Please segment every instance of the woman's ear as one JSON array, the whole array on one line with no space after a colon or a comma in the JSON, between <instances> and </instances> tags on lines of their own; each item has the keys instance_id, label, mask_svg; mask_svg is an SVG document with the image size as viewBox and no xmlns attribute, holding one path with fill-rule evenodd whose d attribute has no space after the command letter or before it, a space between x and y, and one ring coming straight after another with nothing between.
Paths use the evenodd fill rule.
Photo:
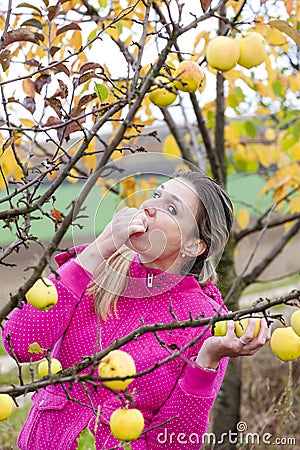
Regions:
<instances>
[{"instance_id":1,"label":"woman's ear","mask_svg":"<svg viewBox=\"0 0 300 450\"><path fill-rule=\"evenodd\" d=\"M207 247L204 241L200 239L195 237L196 238L191 238L184 246L182 250L186 255L194 258L204 253Z\"/></svg>"}]
</instances>

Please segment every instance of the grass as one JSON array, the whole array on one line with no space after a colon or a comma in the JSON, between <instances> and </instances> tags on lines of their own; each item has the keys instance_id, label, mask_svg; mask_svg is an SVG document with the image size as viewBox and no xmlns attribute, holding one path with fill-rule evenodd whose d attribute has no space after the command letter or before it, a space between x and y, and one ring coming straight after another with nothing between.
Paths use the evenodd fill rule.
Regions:
<instances>
[{"instance_id":1,"label":"grass","mask_svg":"<svg viewBox=\"0 0 300 450\"><path fill-rule=\"evenodd\" d=\"M296 289L298 289L300 284L300 278L299 274L293 274L293 275L283 278L279 280L262 282L252 284L244 290L243 295L253 294L260 293L273 290L279 288L287 286L292 286Z\"/></svg>"},{"instance_id":2,"label":"grass","mask_svg":"<svg viewBox=\"0 0 300 450\"><path fill-rule=\"evenodd\" d=\"M70 228L64 238L73 238L74 242L81 238L93 236L97 235L105 226L111 218L119 200L115 194L110 194L104 197L102 187L95 185L88 196L84 205L84 209L76 221L76 225ZM259 176L255 174L236 174L229 176L228 189L230 196L236 205L236 209L248 207L250 215L254 216L261 212L266 210L271 204L271 198L267 194L260 198L259 193L264 184L264 180ZM48 214L53 206L64 214L68 213L70 206L70 202L77 197L81 190L83 185L82 183L63 183L55 193L56 200L54 205L50 202L42 207ZM36 211L33 215L31 223L31 234L38 237L41 240L49 240L53 235L55 231L54 223L48 218L42 217L40 213ZM2 228L1 233L1 239L2 245L6 245L12 242L14 238L8 228ZM47 186L41 186L37 193L40 195L47 189ZM14 232L14 225L11 224Z\"/></svg>"},{"instance_id":3,"label":"grass","mask_svg":"<svg viewBox=\"0 0 300 450\"><path fill-rule=\"evenodd\" d=\"M25 421L29 411L31 405L27 405L19 408L15 408L12 414L8 420L0 422L0 450L11 450L18 449L17 442L17 438L22 427Z\"/></svg>"},{"instance_id":4,"label":"grass","mask_svg":"<svg viewBox=\"0 0 300 450\"><path fill-rule=\"evenodd\" d=\"M1 338L0 341L0 357L3 356L7 355L6 351L5 351Z\"/></svg>"},{"instance_id":5,"label":"grass","mask_svg":"<svg viewBox=\"0 0 300 450\"><path fill-rule=\"evenodd\" d=\"M21 397L22 402L22 406L14 407L12 415L8 419L4 421L0 421L0 450L11 450L18 449L17 442L17 438L22 426L25 421L31 406L31 403L27 396L28 401L24 402L24 397ZM0 387L8 386L13 385L19 385L19 380L17 374L17 369L15 369L10 372L6 374L0 374ZM25 384L30 382L31 380L29 369L29 365L25 364L22 369L22 377ZM1 354L6 354L0 339L0 348Z\"/></svg>"}]
</instances>

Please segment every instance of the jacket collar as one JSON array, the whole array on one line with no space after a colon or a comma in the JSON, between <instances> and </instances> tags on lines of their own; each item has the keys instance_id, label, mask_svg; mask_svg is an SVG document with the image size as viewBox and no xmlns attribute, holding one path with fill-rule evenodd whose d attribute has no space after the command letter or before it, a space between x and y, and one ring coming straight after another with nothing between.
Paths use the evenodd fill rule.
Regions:
<instances>
[{"instance_id":1,"label":"jacket collar","mask_svg":"<svg viewBox=\"0 0 300 450\"><path fill-rule=\"evenodd\" d=\"M199 284L193 276L185 276L177 274L168 273L158 269L151 269L141 263L138 253L133 258L130 268L130 277L127 288L123 295L129 297L139 297L141 298L165 294L167 295L173 292L196 290L201 290Z\"/></svg>"}]
</instances>

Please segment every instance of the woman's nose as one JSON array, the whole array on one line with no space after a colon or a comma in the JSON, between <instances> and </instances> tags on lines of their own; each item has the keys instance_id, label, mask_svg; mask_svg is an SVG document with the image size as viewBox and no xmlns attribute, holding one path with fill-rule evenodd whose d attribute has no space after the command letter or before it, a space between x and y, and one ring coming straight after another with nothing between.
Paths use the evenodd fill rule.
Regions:
<instances>
[{"instance_id":1,"label":"woman's nose","mask_svg":"<svg viewBox=\"0 0 300 450\"><path fill-rule=\"evenodd\" d=\"M143 209L146 214L147 215L151 217L153 217L155 214L156 213L156 209L153 207L147 206L146 208L144 205Z\"/></svg>"},{"instance_id":2,"label":"woman's nose","mask_svg":"<svg viewBox=\"0 0 300 450\"><path fill-rule=\"evenodd\" d=\"M142 203L141 207L144 211L145 213L151 217L153 217L155 214L156 210L153 205L150 198Z\"/></svg>"}]
</instances>

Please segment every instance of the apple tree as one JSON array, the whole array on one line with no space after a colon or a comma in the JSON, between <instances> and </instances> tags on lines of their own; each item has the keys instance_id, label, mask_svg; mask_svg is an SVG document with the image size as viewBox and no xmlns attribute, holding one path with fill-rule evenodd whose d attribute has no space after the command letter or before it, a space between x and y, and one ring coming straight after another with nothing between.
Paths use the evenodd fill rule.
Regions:
<instances>
[{"instance_id":1,"label":"apple tree","mask_svg":"<svg viewBox=\"0 0 300 450\"><path fill-rule=\"evenodd\" d=\"M140 1L84 0L43 0L28 2L8 0L0 17L1 110L0 199L2 228L10 236L0 248L0 264L11 269L11 257L22 249L30 249L32 243L40 243L42 253L21 284L1 306L0 315L2 322L15 307L20 307L26 293L47 268L54 271L51 260L54 253L63 249L63 240L70 228L80 227L79 217L94 183L102 183L103 188L128 199L129 205L134 206L134 192L142 188L134 178L127 179L118 191L110 182L122 156L129 153L133 155L149 151L162 140L160 130L166 131L161 148L166 153L182 157L187 165L199 166L227 189L229 176L234 173L245 177L257 173L262 183L260 196L269 195L270 205L258 214L240 198L236 199L236 225L219 265L220 286L230 310L239 310L239 297L246 287L257 281L297 234L300 227L300 145L299 94L300 90L299 53L300 4L289 0L254 2L246 0L212 2L208 0L187 2L175 0ZM246 62L242 65L235 61L232 67L216 68L214 61L218 61L224 51L222 44L216 46L210 57L206 58L207 47L214 37L230 37L231 46L252 31L264 40L267 52L261 65L251 67L252 44L245 44ZM221 414L215 413L214 427L217 435L234 428L239 419L241 371L241 361L233 360L229 368L222 396L222 423L218 422ZM283 230L261 258L253 264L254 252L241 272L237 272L235 262L240 242L252 237L257 248L267 230L284 226ZM200 85L195 90L186 92L185 85L178 86L178 65L184 61L192 61L203 74ZM80 195L68 200L65 210L56 206L65 184L81 184ZM52 233L50 241L46 243L33 228L38 219L40 226L51 223ZM163 96L167 97L167 103L160 102Z\"/></svg>"}]
</instances>

